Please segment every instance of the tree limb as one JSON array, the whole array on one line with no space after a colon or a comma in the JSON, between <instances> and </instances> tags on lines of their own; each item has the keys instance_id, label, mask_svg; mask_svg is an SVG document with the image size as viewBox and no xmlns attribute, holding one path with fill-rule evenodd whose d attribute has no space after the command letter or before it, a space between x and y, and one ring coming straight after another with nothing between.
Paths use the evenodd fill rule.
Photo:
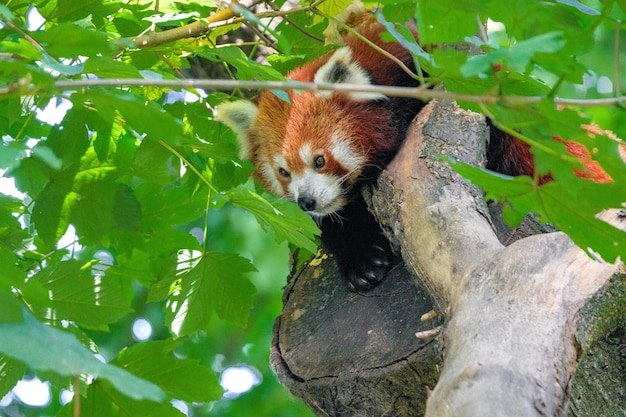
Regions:
<instances>
[{"instance_id":1,"label":"tree limb","mask_svg":"<svg viewBox=\"0 0 626 417\"><path fill-rule=\"evenodd\" d=\"M153 87L162 87L175 89L202 88L227 91L235 88L257 90L265 90L269 89L288 90L329 91L349 93L354 92L361 92L382 94L388 96L417 98L426 101L433 99L448 100L453 101L457 100L485 104L525 105L545 101L545 96L504 96L489 94L467 94L430 89L425 87L403 87L341 83L339 84L301 82L292 80L280 81L252 81L225 79L184 79L180 80L164 79L118 78L102 78L100 79L87 79L55 81L54 86L57 91L75 90L82 88L105 87L115 88L136 86ZM555 104L566 106L572 106L595 107L616 105L626 100L626 96L595 99L571 99L554 97ZM42 94L42 91L35 91L21 84L19 90L11 86L0 88L0 95L18 93L22 95Z\"/></svg>"},{"instance_id":2,"label":"tree limb","mask_svg":"<svg viewBox=\"0 0 626 417\"><path fill-rule=\"evenodd\" d=\"M505 247L496 239L480 192L465 182L438 158L442 154L474 164L482 162L484 146L476 146L476 138L488 133L482 117L467 114L451 103L432 102L421 112L408 135L408 139L381 179L380 195L373 199L375 209L383 213L389 205L395 208L387 219L406 262L426 284L442 311L448 311L450 320L445 332L445 361L439 381L429 400L426 416L564 416L570 378L577 362L575 335L579 308L613 275L624 271L623 267L592 261L561 232L528 237Z\"/></svg>"},{"instance_id":3,"label":"tree limb","mask_svg":"<svg viewBox=\"0 0 626 417\"><path fill-rule=\"evenodd\" d=\"M150 32L147 34L135 37L119 39L114 42L121 48L125 48L132 45L137 48L145 48L152 47L175 41L203 35L218 24L228 21L240 15L241 6L238 1L234 0L231 6L216 12L212 15L183 26L166 30L159 32ZM299 13L313 11L317 5L325 0L317 0L312 5L301 7L295 7L288 10L278 10L261 12L254 14L256 18L268 18L286 16ZM234 20L229 23L236 23L238 20ZM240 21L246 20L243 17Z\"/></svg>"}]
</instances>

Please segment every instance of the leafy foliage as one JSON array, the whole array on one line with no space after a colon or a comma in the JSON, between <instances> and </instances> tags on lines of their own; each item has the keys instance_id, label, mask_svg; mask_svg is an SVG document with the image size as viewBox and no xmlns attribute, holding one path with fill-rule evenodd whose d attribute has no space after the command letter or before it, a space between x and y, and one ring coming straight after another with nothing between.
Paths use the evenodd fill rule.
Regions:
<instances>
[{"instance_id":1,"label":"leafy foliage","mask_svg":"<svg viewBox=\"0 0 626 417\"><path fill-rule=\"evenodd\" d=\"M189 85L172 90L154 82L179 79L196 72L199 58L207 75L245 80L281 80L281 74L330 48L321 42L328 18L347 8L347 0L318 2L319 8L295 8L287 21L276 17L258 18L251 9L240 12L264 36L246 39L243 46L228 43L222 35L240 36L241 22L212 27L204 36L188 37L192 24L229 18L212 3L160 1L156 11L153 2L41 0L30 3L10 2L0 8L0 168L15 185L14 197L0 193L0 397L25 375L36 374L51 381L54 390L76 389L88 400L48 406L47 415L72 415L78 406L82 415L181 415L169 402L173 399L198 404L189 415L304 415L308 412L288 398L267 366L271 324L280 307L280 290L287 272L288 246L314 253L318 231L312 220L292 204L256 191L249 178L254 167L238 158L234 134L213 119L213 106L228 98L223 92L198 90ZM485 188L488 197L507 202L509 220L516 222L531 210L568 233L576 243L610 261L626 254L624 233L595 218L598 211L624 206L626 171L617 142L608 135L590 136L579 126L593 122L626 138L625 111L616 104L597 107L593 99L621 95L626 75L616 70L626 64L617 47L623 43L624 4L609 0L581 2L402 1L385 0L372 6L380 7L390 34L413 52L429 83L445 83L448 92L477 95L475 100L460 101L463 106L487 114L500 128L516 134L531 145L539 167L535 178L509 178L455 163L459 172ZM223 400L216 373L229 364L246 363L262 370L264 383L236 401ZM572 173L581 163L567 154L555 135L584 145L615 182L602 184L579 179ZM137 317L148 317L154 326L153 341L135 342L127 331ZM476 36L487 17L503 24L503 30ZM403 24L417 16L420 46L412 40ZM437 45L464 42L483 52L477 55ZM269 65L258 63L259 45L274 40L264 57ZM92 87L85 81L108 78L114 87ZM539 186L535 179L549 171L556 181ZM119 78L139 79L141 87L120 86ZM92 355L98 351L112 363L102 365ZM235 89L229 93L241 97L252 93ZM554 98L579 99L574 106ZM148 47L133 40L143 34ZM56 107L59 121L48 116Z\"/></svg>"}]
</instances>

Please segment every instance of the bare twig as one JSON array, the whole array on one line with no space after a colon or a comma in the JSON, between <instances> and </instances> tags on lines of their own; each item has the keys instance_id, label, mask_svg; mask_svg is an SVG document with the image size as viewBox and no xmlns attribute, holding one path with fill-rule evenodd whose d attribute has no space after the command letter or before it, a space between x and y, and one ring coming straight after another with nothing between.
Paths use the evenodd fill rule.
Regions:
<instances>
[{"instance_id":1,"label":"bare twig","mask_svg":"<svg viewBox=\"0 0 626 417\"><path fill-rule=\"evenodd\" d=\"M618 22L616 26L615 32L614 45L614 67L613 86L613 90L616 96L620 94L620 58L620 34L622 22ZM618 103L622 106L624 106L623 99Z\"/></svg>"},{"instance_id":2,"label":"bare twig","mask_svg":"<svg viewBox=\"0 0 626 417\"><path fill-rule=\"evenodd\" d=\"M73 401L74 399L73 408L73 416L76 417L80 417L81 413L80 396L80 383L79 376L74 374L73 379L73 394L74 392Z\"/></svg>"},{"instance_id":3,"label":"bare twig","mask_svg":"<svg viewBox=\"0 0 626 417\"><path fill-rule=\"evenodd\" d=\"M307 36L319 42L324 43L324 39L317 36L312 33L306 29L301 27L286 15L281 17L292 27ZM280 10L273 1L266 1L265 4L272 8L276 12Z\"/></svg>"},{"instance_id":4,"label":"bare twig","mask_svg":"<svg viewBox=\"0 0 626 417\"><path fill-rule=\"evenodd\" d=\"M22 36L37 49L41 52L45 54L45 51L43 47L35 40L29 35L18 27L9 21L3 19L2 22L3 23L10 28L18 33Z\"/></svg>"},{"instance_id":5,"label":"bare twig","mask_svg":"<svg viewBox=\"0 0 626 417\"><path fill-rule=\"evenodd\" d=\"M54 85L57 90L61 91L76 90L81 88L147 86L177 89L200 88L228 91L236 88L258 90L272 89L285 90L331 91L345 93L361 92L382 94L386 96L409 97L425 100L435 99L468 101L483 104L495 104L520 105L537 103L542 101L546 98L542 96L505 96L489 94L482 95L457 93L430 89L424 86L414 87L381 86L377 85L316 83L294 81L290 80L282 81L246 81L226 79L196 79L174 80L152 80L133 78L116 79L86 79L66 81L57 81ZM573 99L554 97L554 103L565 106L575 106L592 107L616 105L626 101L626 95L617 97L590 99ZM24 89L20 90L21 95L35 94L42 95L42 90L32 91ZM15 93L14 89L7 87L0 89L0 95Z\"/></svg>"}]
</instances>

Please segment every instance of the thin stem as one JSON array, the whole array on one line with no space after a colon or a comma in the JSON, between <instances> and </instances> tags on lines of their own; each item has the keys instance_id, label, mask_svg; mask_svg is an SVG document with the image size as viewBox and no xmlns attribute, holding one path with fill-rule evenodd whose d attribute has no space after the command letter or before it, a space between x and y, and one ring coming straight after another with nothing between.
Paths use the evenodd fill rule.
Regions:
<instances>
[{"instance_id":1,"label":"thin stem","mask_svg":"<svg viewBox=\"0 0 626 417\"><path fill-rule=\"evenodd\" d=\"M39 43L18 27L9 21L7 20L2 20L3 23L12 29L17 32L23 37L30 43L37 48L40 52L45 53L44 49Z\"/></svg>"},{"instance_id":2,"label":"thin stem","mask_svg":"<svg viewBox=\"0 0 626 417\"><path fill-rule=\"evenodd\" d=\"M302 33L306 36L311 38L319 42L324 43L324 39L317 36L297 24L291 19L286 15L282 17L290 26ZM265 4L271 8L275 12L280 11L273 1L266 1Z\"/></svg>"},{"instance_id":3,"label":"thin stem","mask_svg":"<svg viewBox=\"0 0 626 417\"><path fill-rule=\"evenodd\" d=\"M202 182L206 184L211 191L217 193L217 190L213 187L212 183L205 178L198 169L181 154L168 144L163 141L164 140L159 140L159 143L186 164L199 178Z\"/></svg>"},{"instance_id":4,"label":"thin stem","mask_svg":"<svg viewBox=\"0 0 626 417\"><path fill-rule=\"evenodd\" d=\"M159 32L152 32L135 37L118 39L114 42L122 49L132 45L137 48L144 48L157 46L166 43L197 36L202 35L214 27L222 25L227 21L230 23L245 21L245 18L237 18L238 14L236 8L228 7L215 13L208 17L183 26ZM317 6L326 0L318 0L308 6L294 8L284 11L279 10L275 11L261 12L253 14L259 19L263 18L280 17L305 12L312 12ZM232 5L239 5L238 0L233 0Z\"/></svg>"},{"instance_id":5,"label":"thin stem","mask_svg":"<svg viewBox=\"0 0 626 417\"><path fill-rule=\"evenodd\" d=\"M73 416L76 417L80 417L81 413L80 398L80 390L79 377L78 375L74 375L73 380L73 390L74 394L73 399Z\"/></svg>"},{"instance_id":6,"label":"thin stem","mask_svg":"<svg viewBox=\"0 0 626 417\"><path fill-rule=\"evenodd\" d=\"M417 80L421 81L419 76L416 74L409 68L399 59L390 53L386 51L365 37L353 28L349 26L343 22L337 19L332 16L327 15L323 13L318 10L315 10L315 14L316 13L335 23L342 28L352 34L382 55L386 57L394 62L406 73L411 77Z\"/></svg>"},{"instance_id":7,"label":"thin stem","mask_svg":"<svg viewBox=\"0 0 626 417\"><path fill-rule=\"evenodd\" d=\"M617 22L615 33L614 50L614 66L613 87L617 97L620 93L620 82L619 59L620 55L619 51L620 39L620 34L622 22ZM620 101L620 105L624 105L622 101Z\"/></svg>"},{"instance_id":8,"label":"thin stem","mask_svg":"<svg viewBox=\"0 0 626 417\"><path fill-rule=\"evenodd\" d=\"M268 89L288 90L329 91L346 93L361 92L382 94L388 96L417 98L424 100L435 99L468 101L476 103L517 105L534 104L546 99L542 96L502 96L490 94L478 95L435 90L423 86L415 87L382 86L378 85L316 83L293 81L247 81L227 79L217 79L151 80L136 78L120 78L116 79L86 79L54 82L55 90L62 91L98 87L111 87L115 88L141 86L162 87L176 89L203 88L207 89L227 91L238 88L243 89L263 90ZM586 99L571 99L555 97L553 102L565 106L574 106L593 107L617 105L626 101L626 95L617 97ZM28 91L20 91L22 95L46 95L43 90L34 90ZM0 88L0 95L16 92L8 87ZM48 94L53 95L58 91L49 91Z\"/></svg>"},{"instance_id":9,"label":"thin stem","mask_svg":"<svg viewBox=\"0 0 626 417\"><path fill-rule=\"evenodd\" d=\"M233 7L229 7L219 11L204 19L193 22L184 26L160 32L153 32L133 38L126 38L115 41L120 47L124 48L133 43L137 48L143 48L156 46L165 43L196 36L203 34L209 29L209 24L229 19L237 15ZM231 4L238 4L238 0L233 0Z\"/></svg>"}]
</instances>

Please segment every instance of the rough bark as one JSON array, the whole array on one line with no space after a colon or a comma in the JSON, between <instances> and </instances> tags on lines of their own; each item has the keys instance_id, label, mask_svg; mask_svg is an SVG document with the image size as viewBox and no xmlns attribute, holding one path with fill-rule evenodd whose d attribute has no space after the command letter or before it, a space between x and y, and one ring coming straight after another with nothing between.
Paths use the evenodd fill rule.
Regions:
<instances>
[{"instance_id":1,"label":"rough bark","mask_svg":"<svg viewBox=\"0 0 626 417\"><path fill-rule=\"evenodd\" d=\"M376 293L361 296L342 294L336 278L327 270L317 273L325 284L304 276L312 271L302 273L287 290L285 309L277 322L272 359L281 381L322 415L519 416L566 416L572 376L585 343L579 331L581 307L609 281L623 279L624 267L594 262L560 232L524 237L534 231L509 232L498 222L493 222L479 190L455 174L439 156L444 155L475 164L483 163L487 129L482 117L463 111L451 103L430 103L414 121L402 150L379 179L379 186L369 198L375 213L399 249L407 267L416 279L418 293L423 282L437 309L448 319L442 336L421 347L417 340L395 339L381 331L367 337L369 329L384 329L392 323L405 320L410 329L418 329L422 303L399 301L392 287L402 285L391 277L379 291L390 291L373 307L369 303ZM415 380L395 378L396 373L406 375L406 368L427 371L415 373ZM425 399L424 384L431 388L437 381L424 410L416 405ZM414 409L392 409L395 394ZM439 370L436 359L439 351L443 352L443 367ZM362 305L355 315L351 309L352 303ZM580 395L573 399L575 404L584 404ZM422 331L406 329L404 336ZM407 288L396 292L406 297ZM570 415L579 415L573 406ZM400 380L397 386L388 383Z\"/></svg>"}]
</instances>

